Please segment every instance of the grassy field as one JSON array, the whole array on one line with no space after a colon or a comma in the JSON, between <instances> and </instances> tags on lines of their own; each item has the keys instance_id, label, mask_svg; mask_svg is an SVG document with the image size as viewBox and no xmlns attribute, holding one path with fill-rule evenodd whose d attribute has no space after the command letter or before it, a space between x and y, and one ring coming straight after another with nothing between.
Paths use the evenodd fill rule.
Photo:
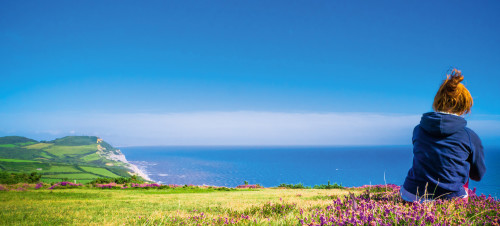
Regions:
<instances>
[{"instance_id":1,"label":"grassy field","mask_svg":"<svg viewBox=\"0 0 500 226\"><path fill-rule=\"evenodd\" d=\"M45 183L55 183L63 181L62 179L56 178L48 178L44 177L39 180ZM91 182L93 180L87 179L70 179L69 181L77 183L81 183L83 184Z\"/></svg>"},{"instance_id":2,"label":"grassy field","mask_svg":"<svg viewBox=\"0 0 500 226\"><path fill-rule=\"evenodd\" d=\"M0 161L0 167L6 171L11 172L40 172L36 169L42 169L49 168L49 164L32 161L27 162L20 160L22 161Z\"/></svg>"},{"instance_id":3,"label":"grassy field","mask_svg":"<svg viewBox=\"0 0 500 226\"><path fill-rule=\"evenodd\" d=\"M117 174L112 172L105 168L94 167L86 166L79 166L59 164L56 165L47 163L34 161L30 160L10 159L4 159L0 158L0 168L8 172L26 172L30 173L33 172L37 172L42 174L42 181L49 182L58 182L62 179L67 179L71 181L75 180L88 182L89 181L101 177L120 177Z\"/></svg>"},{"instance_id":4,"label":"grassy field","mask_svg":"<svg viewBox=\"0 0 500 226\"><path fill-rule=\"evenodd\" d=\"M5 162L36 162L38 161L28 160L12 159L1 159L0 157L0 161Z\"/></svg>"},{"instance_id":5,"label":"grassy field","mask_svg":"<svg viewBox=\"0 0 500 226\"><path fill-rule=\"evenodd\" d=\"M97 144L93 144L91 145L71 146L51 146L47 148L44 148L45 151L49 153L60 157L65 156L73 156L82 155L94 152L96 152L97 148Z\"/></svg>"},{"instance_id":6,"label":"grassy field","mask_svg":"<svg viewBox=\"0 0 500 226\"><path fill-rule=\"evenodd\" d=\"M81 158L83 161L90 162L95 161L101 159L101 156L96 153L94 153L86 155Z\"/></svg>"},{"instance_id":7,"label":"grassy field","mask_svg":"<svg viewBox=\"0 0 500 226\"><path fill-rule=\"evenodd\" d=\"M27 142L23 143L9 144L0 144L0 147L6 147L10 148L21 147L31 145L35 143L36 142Z\"/></svg>"},{"instance_id":8,"label":"grassy field","mask_svg":"<svg viewBox=\"0 0 500 226\"><path fill-rule=\"evenodd\" d=\"M81 166L82 169L86 171L91 173L100 175L106 177L117 177L119 176L115 174L106 169L102 168L93 167L89 167Z\"/></svg>"},{"instance_id":9,"label":"grassy field","mask_svg":"<svg viewBox=\"0 0 500 226\"><path fill-rule=\"evenodd\" d=\"M216 217L220 215L230 217L262 206L269 202L278 203L295 203L297 207L308 209L328 205L331 201L330 195L344 195L349 192L342 190L322 190L306 189L302 190L280 189L269 189L226 191L218 191L205 189L155 190L102 190L92 189L50 190L42 189L37 191L19 192L14 191L6 192L0 192L0 225L7 225L15 224L32 225L36 224L47 225L72 224L87 225L91 224L98 225L110 225L137 224L146 225L151 222L170 224L173 218L183 219L202 212L206 215ZM270 216L270 220L276 224L291 223L298 224L295 213L291 212L284 216L274 217ZM266 223L266 217L257 219L261 223ZM294 208L297 212L300 208Z\"/></svg>"},{"instance_id":10,"label":"grassy field","mask_svg":"<svg viewBox=\"0 0 500 226\"><path fill-rule=\"evenodd\" d=\"M92 174L86 173L65 173L63 174L44 175L43 175L42 179L47 178L58 179L71 178L71 180L75 179L79 180L86 179L90 180L96 178L96 176Z\"/></svg>"},{"instance_id":11,"label":"grassy field","mask_svg":"<svg viewBox=\"0 0 500 226\"><path fill-rule=\"evenodd\" d=\"M38 144L34 144L27 146L23 147L25 148L30 149L41 149L49 147L53 145L54 144L48 143L36 143Z\"/></svg>"},{"instance_id":12,"label":"grassy field","mask_svg":"<svg viewBox=\"0 0 500 226\"><path fill-rule=\"evenodd\" d=\"M42 169L44 170L40 171L41 173L52 172L60 172L77 173L81 172L83 171L79 170L72 166L67 166L61 165L63 166L59 166L55 165L57 166L51 166L51 167L47 169Z\"/></svg>"},{"instance_id":13,"label":"grassy field","mask_svg":"<svg viewBox=\"0 0 500 226\"><path fill-rule=\"evenodd\" d=\"M0 187L0 225L175 225L223 225L227 224L248 225L420 225L500 225L500 201L489 197L472 195L467 199L441 200L425 203L406 203L399 198L399 187L392 185L379 185L366 188L334 189L281 189L275 188L253 189L239 189L196 187L140 188L126 188L114 187L114 189L75 185L73 189L47 189L47 185L35 191L34 185L20 184Z\"/></svg>"}]
</instances>

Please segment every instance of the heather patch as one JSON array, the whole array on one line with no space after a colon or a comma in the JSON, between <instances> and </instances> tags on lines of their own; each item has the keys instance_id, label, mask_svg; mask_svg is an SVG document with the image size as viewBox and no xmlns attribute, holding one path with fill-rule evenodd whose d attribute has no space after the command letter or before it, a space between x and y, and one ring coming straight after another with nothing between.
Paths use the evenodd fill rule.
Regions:
<instances>
[{"instance_id":1,"label":"heather patch","mask_svg":"<svg viewBox=\"0 0 500 226\"><path fill-rule=\"evenodd\" d=\"M83 186L82 184L75 184L77 183L63 181L63 182L56 183L47 189L66 189L79 188Z\"/></svg>"},{"instance_id":2,"label":"heather patch","mask_svg":"<svg viewBox=\"0 0 500 226\"><path fill-rule=\"evenodd\" d=\"M245 185L240 185L235 188L250 189L254 189L263 188L263 187L257 184L243 184Z\"/></svg>"},{"instance_id":3,"label":"heather patch","mask_svg":"<svg viewBox=\"0 0 500 226\"><path fill-rule=\"evenodd\" d=\"M450 225L479 224L496 225L500 224L500 202L492 197L480 196L473 194L467 199L438 200L431 202L420 203L420 202L409 203L402 200L399 195L399 186L392 185L382 186L379 185L374 187L370 186L364 186L363 189L367 189L364 193L356 196L352 194L346 196L342 199L338 198L331 204L323 208L314 209L305 213L301 213L299 219L301 225L413 225Z\"/></svg>"}]
</instances>

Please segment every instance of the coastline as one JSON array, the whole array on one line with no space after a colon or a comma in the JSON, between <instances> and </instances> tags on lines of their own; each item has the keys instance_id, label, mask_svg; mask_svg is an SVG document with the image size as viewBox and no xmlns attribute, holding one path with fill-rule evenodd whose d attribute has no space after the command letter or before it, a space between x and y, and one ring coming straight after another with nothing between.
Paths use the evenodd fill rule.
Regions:
<instances>
[{"instance_id":1,"label":"coastline","mask_svg":"<svg viewBox=\"0 0 500 226\"><path fill-rule=\"evenodd\" d=\"M152 181L154 182L148 175L145 171L146 170L141 170L138 166L132 163L127 160L125 155L122 153L120 149L116 149L116 153L110 152L109 152L104 156L108 159L124 163L124 167L128 168L128 169L133 172L129 172L129 174L139 176L148 181Z\"/></svg>"},{"instance_id":2,"label":"coastline","mask_svg":"<svg viewBox=\"0 0 500 226\"><path fill-rule=\"evenodd\" d=\"M144 179L149 181L153 181L154 183L154 180L153 180L142 170L136 165L132 163L128 162L126 163L130 166L128 168L132 171L138 176L142 177Z\"/></svg>"},{"instance_id":3,"label":"coastline","mask_svg":"<svg viewBox=\"0 0 500 226\"><path fill-rule=\"evenodd\" d=\"M275 187L282 183L289 184L301 184L311 186L325 184L330 180L332 184L337 183L347 187L375 184L402 184L412 160L412 153L407 146L401 146L381 147L377 146L359 147L251 147L200 147L196 146L178 147L151 146L153 147L124 147L121 151L126 155L128 160L135 165L154 182L166 184L187 184L235 187L247 181L251 184L259 184L265 187ZM490 147L486 164L489 166L488 172L481 182L470 181L470 189L477 187L477 193L490 194L494 197L500 197L499 190L500 168L497 163L500 159L500 149Z\"/></svg>"}]
</instances>

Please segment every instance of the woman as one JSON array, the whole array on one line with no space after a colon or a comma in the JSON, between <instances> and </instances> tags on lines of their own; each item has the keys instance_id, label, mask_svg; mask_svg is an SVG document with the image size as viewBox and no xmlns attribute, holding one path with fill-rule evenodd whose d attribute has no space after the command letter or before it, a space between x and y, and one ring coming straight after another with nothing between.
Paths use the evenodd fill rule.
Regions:
<instances>
[{"instance_id":1,"label":"woman","mask_svg":"<svg viewBox=\"0 0 500 226\"><path fill-rule=\"evenodd\" d=\"M470 93L461 82L464 78L459 70L453 69L451 73L441 85L434 99L433 107L434 112L424 113L419 124L413 130L413 166L409 171L401 190L401 197L408 202L419 201L427 201L435 199L450 199L456 197L467 198L468 182L469 178L476 181L480 181L486 170L484 162L483 146L478 135L466 126L467 122L462 116L469 113L473 104L473 100Z\"/></svg>"}]
</instances>

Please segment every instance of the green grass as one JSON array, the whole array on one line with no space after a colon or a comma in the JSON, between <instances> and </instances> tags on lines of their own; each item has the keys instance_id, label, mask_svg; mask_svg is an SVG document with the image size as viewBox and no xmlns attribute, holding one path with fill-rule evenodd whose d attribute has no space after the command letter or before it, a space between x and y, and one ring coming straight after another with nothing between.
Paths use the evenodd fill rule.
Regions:
<instances>
[{"instance_id":1,"label":"green grass","mask_svg":"<svg viewBox=\"0 0 500 226\"><path fill-rule=\"evenodd\" d=\"M51 154L55 155L59 157L69 156L73 156L82 155L97 151L97 144L92 144L92 145L72 146L62 146L54 145L44 149L46 151Z\"/></svg>"},{"instance_id":2,"label":"green grass","mask_svg":"<svg viewBox=\"0 0 500 226\"><path fill-rule=\"evenodd\" d=\"M369 192L363 189L278 189L274 188L254 189L216 189L204 187L187 187L156 189L138 189L134 188L124 189L103 189L87 185L72 189L59 189L49 190L47 185L39 190L34 190L34 185L19 184L6 186L10 191L0 191L0 225L225 225L226 219L228 224L245 225L318 225L325 220L339 220L341 224L351 225L354 220L359 225L497 225L500 221L500 200L483 196L471 196L466 203L463 199L446 200L417 204L404 202L400 197L398 188L388 187L395 190L379 192ZM27 190L19 191L19 187Z\"/></svg>"},{"instance_id":3,"label":"green grass","mask_svg":"<svg viewBox=\"0 0 500 226\"><path fill-rule=\"evenodd\" d=\"M16 159L33 160L37 158L42 157L41 155L42 151L38 150L21 148L21 147L12 148L0 147L0 158L9 159Z\"/></svg>"},{"instance_id":4,"label":"green grass","mask_svg":"<svg viewBox=\"0 0 500 226\"><path fill-rule=\"evenodd\" d=\"M37 161L28 160L14 159L4 159L0 158L0 161L7 162L39 162Z\"/></svg>"},{"instance_id":5,"label":"green grass","mask_svg":"<svg viewBox=\"0 0 500 226\"><path fill-rule=\"evenodd\" d=\"M62 180L63 179L49 178L43 178L43 177L39 180L45 183L51 183L55 182L53 183L61 182ZM65 181L75 182L76 180L76 183L81 183L83 184L91 182L93 180L87 179L70 179Z\"/></svg>"},{"instance_id":6,"label":"green grass","mask_svg":"<svg viewBox=\"0 0 500 226\"><path fill-rule=\"evenodd\" d=\"M169 224L167 218L187 219L202 212L210 217L234 215L259 208L269 202L281 203L280 199L288 203L295 203L301 208L308 208L328 205L331 201L323 200L312 200L303 198L316 195L347 194L347 191L339 190L316 190L312 189L302 190L273 189L230 191L210 191L198 189L136 190L109 190L87 189L56 190L52 191L46 189L23 192L0 192L0 225L58 225L65 224L90 225L149 225L150 220L162 224ZM294 212L283 216L268 216L274 225L298 224L294 214L298 214L299 208L296 208ZM267 223L267 216L261 217L256 213L255 217L258 223ZM301 192L301 197L296 195Z\"/></svg>"},{"instance_id":7,"label":"green grass","mask_svg":"<svg viewBox=\"0 0 500 226\"><path fill-rule=\"evenodd\" d=\"M104 168L89 167L81 166L82 169L88 172L100 175L107 177L119 177L119 176L115 174Z\"/></svg>"},{"instance_id":8,"label":"green grass","mask_svg":"<svg viewBox=\"0 0 500 226\"><path fill-rule=\"evenodd\" d=\"M98 138L94 136L69 136L65 137L56 139L53 141L56 145L71 146L81 146L93 144L96 144Z\"/></svg>"},{"instance_id":9,"label":"green grass","mask_svg":"<svg viewBox=\"0 0 500 226\"><path fill-rule=\"evenodd\" d=\"M26 146L23 148L30 149L41 149L49 147L53 145L54 144L48 143L36 143L38 144L34 144Z\"/></svg>"},{"instance_id":10,"label":"green grass","mask_svg":"<svg viewBox=\"0 0 500 226\"><path fill-rule=\"evenodd\" d=\"M27 160L9 159L0 159L0 169L11 172L38 172L43 174L42 179L58 179L55 181L60 181L60 179L67 179L71 181L75 180L91 180L100 177L117 177L121 176L110 171L105 168L91 167L86 166L80 167L76 167L72 165L52 165L50 164Z\"/></svg>"},{"instance_id":11,"label":"green grass","mask_svg":"<svg viewBox=\"0 0 500 226\"><path fill-rule=\"evenodd\" d=\"M43 151L42 151L39 153L41 157L49 159L53 157L49 155L45 152Z\"/></svg>"},{"instance_id":12,"label":"green grass","mask_svg":"<svg viewBox=\"0 0 500 226\"><path fill-rule=\"evenodd\" d=\"M78 180L85 179L91 180L95 178L98 178L98 176L92 174L86 173L66 173L62 174L55 174L43 175L42 178L62 179L67 178L68 178L69 181L72 181L76 179Z\"/></svg>"},{"instance_id":13,"label":"green grass","mask_svg":"<svg viewBox=\"0 0 500 226\"><path fill-rule=\"evenodd\" d=\"M44 169L51 167L46 163L32 162L16 162L4 161L0 161L0 167L4 169L3 170L11 172L27 172L25 173L32 172L39 172L37 169L41 168Z\"/></svg>"},{"instance_id":14,"label":"green grass","mask_svg":"<svg viewBox=\"0 0 500 226\"><path fill-rule=\"evenodd\" d=\"M0 147L13 148L17 147L17 145L13 144L0 144Z\"/></svg>"},{"instance_id":15,"label":"green grass","mask_svg":"<svg viewBox=\"0 0 500 226\"><path fill-rule=\"evenodd\" d=\"M74 168L73 166L51 166L50 168L46 169L44 169L41 171L42 173L47 172L66 172L70 173L73 172L78 173L82 173L82 171Z\"/></svg>"},{"instance_id":16,"label":"green grass","mask_svg":"<svg viewBox=\"0 0 500 226\"><path fill-rule=\"evenodd\" d=\"M18 143L19 146L26 146L38 143L39 142L26 142L22 143Z\"/></svg>"},{"instance_id":17,"label":"green grass","mask_svg":"<svg viewBox=\"0 0 500 226\"><path fill-rule=\"evenodd\" d=\"M96 153L91 153L93 154L86 155L81 158L82 160L86 162L90 162L98 160L102 158L101 156Z\"/></svg>"}]
</instances>

